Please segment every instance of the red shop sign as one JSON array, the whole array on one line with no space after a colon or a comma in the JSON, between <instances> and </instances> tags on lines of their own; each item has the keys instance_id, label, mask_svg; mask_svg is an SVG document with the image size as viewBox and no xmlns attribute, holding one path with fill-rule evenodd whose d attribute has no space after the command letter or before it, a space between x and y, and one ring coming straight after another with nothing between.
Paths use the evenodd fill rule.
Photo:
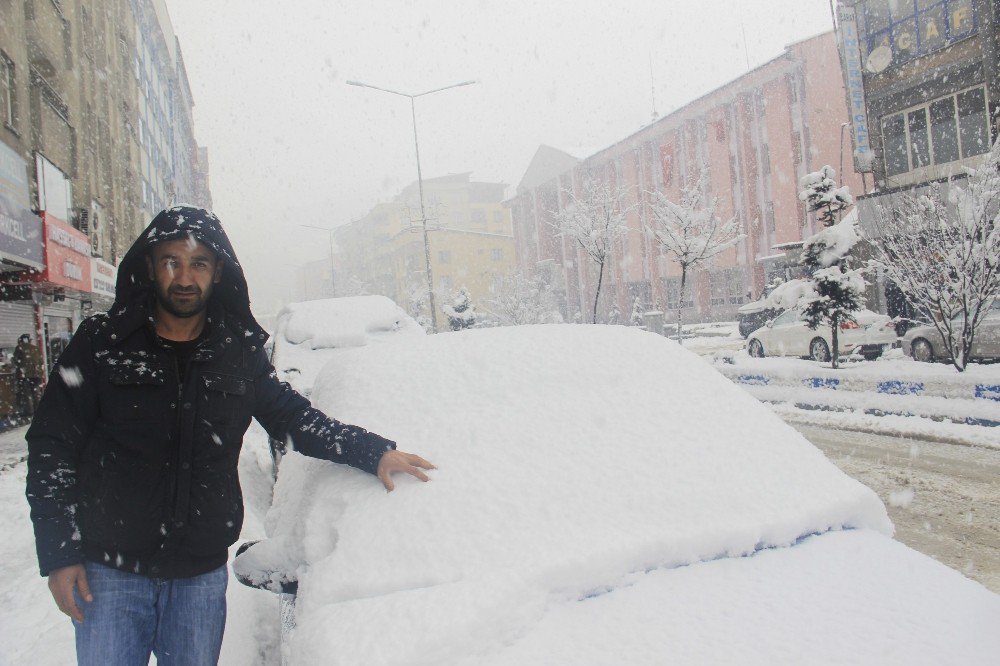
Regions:
<instances>
[{"instance_id":1,"label":"red shop sign","mask_svg":"<svg viewBox=\"0 0 1000 666\"><path fill-rule=\"evenodd\" d=\"M92 291L91 272L90 241L85 234L46 212L41 212L43 218L45 270L32 276L34 281L50 283L84 292Z\"/></svg>"}]
</instances>

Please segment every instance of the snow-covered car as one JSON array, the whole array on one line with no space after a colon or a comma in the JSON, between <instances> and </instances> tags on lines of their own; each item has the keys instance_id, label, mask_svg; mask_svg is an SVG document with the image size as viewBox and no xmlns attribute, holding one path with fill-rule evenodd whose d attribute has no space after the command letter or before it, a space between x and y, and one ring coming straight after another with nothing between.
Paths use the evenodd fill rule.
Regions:
<instances>
[{"instance_id":1,"label":"snow-covered car","mask_svg":"<svg viewBox=\"0 0 1000 666\"><path fill-rule=\"evenodd\" d=\"M751 333L767 323L767 321L775 318L783 312L783 309L774 307L769 299L764 298L753 302L745 304L738 309L737 314L738 329L741 336L745 339Z\"/></svg>"},{"instance_id":2,"label":"snow-covered car","mask_svg":"<svg viewBox=\"0 0 1000 666\"><path fill-rule=\"evenodd\" d=\"M299 582L293 629L284 635L283 655L288 664L392 664L935 663L988 664L1000 653L1000 595L891 539L892 526L876 493L842 473L788 424L693 354L661 336L624 327L547 325L472 330L339 350L316 375L312 401L330 414L380 433L437 464L429 484L401 475L392 494L364 472L291 453L284 457L267 521L269 538L235 559L236 572L264 583L282 571Z\"/></svg>"},{"instance_id":3,"label":"snow-covered car","mask_svg":"<svg viewBox=\"0 0 1000 666\"><path fill-rule=\"evenodd\" d=\"M380 295L369 295L315 300L288 304L277 315L274 335L271 340L271 359L280 379L288 382L302 394L308 396L311 392L316 375L328 358L339 350L424 336L425 332L419 324L391 299Z\"/></svg>"},{"instance_id":4,"label":"snow-covered car","mask_svg":"<svg viewBox=\"0 0 1000 666\"><path fill-rule=\"evenodd\" d=\"M909 329L901 339L901 345L906 355L923 362L949 361L950 357L944 339L933 325L927 324ZM1000 360L1000 300L996 300L990 310L977 329L971 349L970 360L977 361L991 361ZM956 334L960 329L960 323L955 328Z\"/></svg>"},{"instance_id":5,"label":"snow-covered car","mask_svg":"<svg viewBox=\"0 0 1000 666\"><path fill-rule=\"evenodd\" d=\"M789 309L749 335L747 339L747 351L753 357L778 356L806 357L822 362L830 361L832 345L832 327L819 325L815 330L808 327L799 309ZM875 359L897 342L895 323L887 316L867 310L861 310L853 314L856 322L848 321L839 324L838 342L840 355L846 356L856 352L869 360Z\"/></svg>"}]
</instances>

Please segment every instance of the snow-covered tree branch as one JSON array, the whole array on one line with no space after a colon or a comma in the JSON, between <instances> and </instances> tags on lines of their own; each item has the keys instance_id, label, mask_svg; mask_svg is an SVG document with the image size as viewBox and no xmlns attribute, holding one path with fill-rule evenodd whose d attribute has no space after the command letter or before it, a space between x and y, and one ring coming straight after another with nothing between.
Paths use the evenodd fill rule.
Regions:
<instances>
[{"instance_id":1,"label":"snow-covered tree branch","mask_svg":"<svg viewBox=\"0 0 1000 666\"><path fill-rule=\"evenodd\" d=\"M487 300L485 304L488 312L502 326L554 323L564 323L552 287L536 277L530 278L520 273L502 278L494 288L491 299Z\"/></svg>"},{"instance_id":2,"label":"snow-covered tree branch","mask_svg":"<svg viewBox=\"0 0 1000 666\"><path fill-rule=\"evenodd\" d=\"M817 214L818 221L825 227L831 227L837 222L842 211L854 203L853 199L847 186L837 187L835 180L836 172L830 165L825 165L818 171L807 174L800 181L800 189L799 198L805 203L809 212Z\"/></svg>"},{"instance_id":3,"label":"snow-covered tree branch","mask_svg":"<svg viewBox=\"0 0 1000 666\"><path fill-rule=\"evenodd\" d=\"M932 183L925 192L915 195L897 194L890 207L880 209L875 221L878 235L873 241L876 256L870 263L880 269L918 310L931 321L946 344L956 369L964 372L977 329L1000 294L1000 138L981 167L968 170L967 182Z\"/></svg>"},{"instance_id":4,"label":"snow-covered tree branch","mask_svg":"<svg viewBox=\"0 0 1000 666\"><path fill-rule=\"evenodd\" d=\"M614 250L615 244L627 234L627 215L636 205L628 202L630 188L625 188L588 178L584 180L580 194L570 190L564 190L568 203L559 211L554 212L554 225L558 236L571 239L597 264L598 274L593 307L593 323L597 323L597 309L605 268Z\"/></svg>"},{"instance_id":5,"label":"snow-covered tree branch","mask_svg":"<svg viewBox=\"0 0 1000 666\"><path fill-rule=\"evenodd\" d=\"M703 169L698 180L693 186L683 189L679 202L672 201L660 191L649 191L651 224L647 226L647 232L651 234L663 249L681 268L679 303L677 311L677 341L681 340L683 296L688 274L693 270L704 266L722 252L736 245L744 236L736 215L723 222L716 214L717 198L708 198L709 173Z\"/></svg>"}]
</instances>

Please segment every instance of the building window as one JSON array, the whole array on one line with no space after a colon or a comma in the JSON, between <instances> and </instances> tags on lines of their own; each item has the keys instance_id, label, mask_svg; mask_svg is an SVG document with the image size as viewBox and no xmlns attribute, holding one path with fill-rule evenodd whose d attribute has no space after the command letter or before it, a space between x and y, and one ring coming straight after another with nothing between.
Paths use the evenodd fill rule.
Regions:
<instances>
[{"instance_id":1,"label":"building window","mask_svg":"<svg viewBox=\"0 0 1000 666\"><path fill-rule=\"evenodd\" d=\"M473 209L471 212L471 222L478 224L485 224L487 220L486 211L482 209Z\"/></svg>"},{"instance_id":2,"label":"building window","mask_svg":"<svg viewBox=\"0 0 1000 666\"><path fill-rule=\"evenodd\" d=\"M990 149L988 118L985 91L984 87L977 87L898 113L884 117L882 121L885 166L887 176L893 176L933 164L943 164L985 153Z\"/></svg>"},{"instance_id":3,"label":"building window","mask_svg":"<svg viewBox=\"0 0 1000 666\"><path fill-rule=\"evenodd\" d=\"M972 0L868 0L864 4L864 37L868 53L879 47L887 47L892 51L894 64L899 64L934 51L974 34L977 29L977 16Z\"/></svg>"},{"instance_id":4,"label":"building window","mask_svg":"<svg viewBox=\"0 0 1000 666\"><path fill-rule=\"evenodd\" d=\"M446 264L450 263L451 259L451 252L447 250L439 250L438 255L439 263Z\"/></svg>"},{"instance_id":5,"label":"building window","mask_svg":"<svg viewBox=\"0 0 1000 666\"><path fill-rule=\"evenodd\" d=\"M3 123L11 129L15 129L16 111L16 103L15 70L13 61L9 59L6 54L0 51L0 113L2 116Z\"/></svg>"},{"instance_id":6,"label":"building window","mask_svg":"<svg viewBox=\"0 0 1000 666\"><path fill-rule=\"evenodd\" d=\"M765 215L766 229L768 234L774 234L776 229L774 206L774 202L768 201L765 207Z\"/></svg>"},{"instance_id":7,"label":"building window","mask_svg":"<svg viewBox=\"0 0 1000 666\"><path fill-rule=\"evenodd\" d=\"M692 295L694 286L691 281L690 276L685 287L685 300L679 303L679 296L680 282L679 278L668 278L664 279L664 289L666 296L668 309L687 308L693 307Z\"/></svg>"},{"instance_id":8,"label":"building window","mask_svg":"<svg viewBox=\"0 0 1000 666\"><path fill-rule=\"evenodd\" d=\"M67 223L72 219L71 211L72 205L72 182L62 171L40 153L36 153L36 176L38 209L48 213Z\"/></svg>"},{"instance_id":9,"label":"building window","mask_svg":"<svg viewBox=\"0 0 1000 666\"><path fill-rule=\"evenodd\" d=\"M660 152L663 184L669 186L673 180L673 146L660 146Z\"/></svg>"},{"instance_id":10,"label":"building window","mask_svg":"<svg viewBox=\"0 0 1000 666\"><path fill-rule=\"evenodd\" d=\"M491 261L503 261L503 252L502 248L492 248L491 251Z\"/></svg>"},{"instance_id":11,"label":"building window","mask_svg":"<svg viewBox=\"0 0 1000 666\"><path fill-rule=\"evenodd\" d=\"M496 210L493 214L493 219L494 223L501 224L504 220L504 212L501 210Z\"/></svg>"},{"instance_id":12,"label":"building window","mask_svg":"<svg viewBox=\"0 0 1000 666\"><path fill-rule=\"evenodd\" d=\"M725 305L727 301L728 281L726 271L721 271L710 274L711 290L711 304L713 307Z\"/></svg>"}]
</instances>

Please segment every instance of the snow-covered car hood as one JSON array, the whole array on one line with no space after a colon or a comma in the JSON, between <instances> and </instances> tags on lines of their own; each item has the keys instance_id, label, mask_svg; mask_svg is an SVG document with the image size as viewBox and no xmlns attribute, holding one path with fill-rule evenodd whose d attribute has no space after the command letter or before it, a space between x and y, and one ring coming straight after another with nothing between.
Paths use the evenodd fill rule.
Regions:
<instances>
[{"instance_id":1,"label":"snow-covered car hood","mask_svg":"<svg viewBox=\"0 0 1000 666\"><path fill-rule=\"evenodd\" d=\"M395 345L341 350L316 378L313 402L335 417L367 427L397 441L401 449L419 453L439 465L428 485L403 476L389 495L376 480L362 472L292 454L284 457L268 525L274 552L299 575L298 624L289 648L294 663L424 663L412 655L440 654L439 664L457 660L471 640L492 656L501 655L508 644L527 635L553 604L571 604L634 584L633 576L795 545L810 535L855 528L887 541L892 529L883 505L872 491L843 474L803 437L697 357L662 336L611 326L531 326L434 335ZM386 622L394 628L392 645L384 644Z\"/></svg>"}]
</instances>

